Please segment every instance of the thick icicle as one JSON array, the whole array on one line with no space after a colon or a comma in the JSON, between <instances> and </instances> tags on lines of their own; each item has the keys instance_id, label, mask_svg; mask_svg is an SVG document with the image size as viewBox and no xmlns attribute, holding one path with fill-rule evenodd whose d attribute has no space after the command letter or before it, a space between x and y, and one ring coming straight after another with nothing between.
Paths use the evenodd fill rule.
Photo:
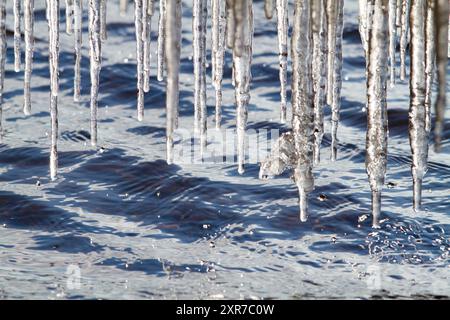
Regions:
<instances>
[{"instance_id":1,"label":"thick icicle","mask_svg":"<svg viewBox=\"0 0 450 320\"><path fill-rule=\"evenodd\" d=\"M265 15L267 19L272 19L274 11L274 0L265 0L264 11L265 9Z\"/></svg>"},{"instance_id":2,"label":"thick icicle","mask_svg":"<svg viewBox=\"0 0 450 320\"><path fill-rule=\"evenodd\" d=\"M97 146L97 124L98 102L99 78L101 67L101 49L100 26L100 4L98 0L89 0L89 37L90 59L90 74L91 82L90 105L91 117L90 121L91 139L91 146Z\"/></svg>"},{"instance_id":3,"label":"thick icicle","mask_svg":"<svg viewBox=\"0 0 450 320\"><path fill-rule=\"evenodd\" d=\"M332 79L331 102L331 108L332 112L331 121L331 160L335 162L337 155L337 145L338 147L337 131L339 122L341 101L342 77L342 66L343 62L342 49L343 27L344 22L343 18L344 0L336 0L337 7L336 10L336 27L335 52L334 65L332 69L329 69L329 73L333 73Z\"/></svg>"},{"instance_id":4,"label":"thick icicle","mask_svg":"<svg viewBox=\"0 0 450 320\"><path fill-rule=\"evenodd\" d=\"M74 101L76 102L80 101L81 93L81 66L82 52L81 54L82 46L82 15L83 9L82 4L83 0L74 0L74 38L75 42L74 43L75 53L74 76Z\"/></svg>"},{"instance_id":5,"label":"thick icicle","mask_svg":"<svg viewBox=\"0 0 450 320\"><path fill-rule=\"evenodd\" d=\"M405 81L406 77L406 51L408 42L409 22L409 18L411 6L411 0L403 0L402 5L401 29L400 44L400 79Z\"/></svg>"},{"instance_id":6,"label":"thick icicle","mask_svg":"<svg viewBox=\"0 0 450 320\"><path fill-rule=\"evenodd\" d=\"M314 113L312 100L313 96L312 79L312 42L310 0L296 0L294 8L294 18L292 38L292 101L293 115L292 124L295 142L295 146L298 158L294 173L294 179L299 191L299 197L300 217L301 221L306 221L308 216L307 201L307 195L314 189L314 179L312 174L313 156L314 126Z\"/></svg>"},{"instance_id":7,"label":"thick icicle","mask_svg":"<svg viewBox=\"0 0 450 320\"><path fill-rule=\"evenodd\" d=\"M235 77L235 89L236 111L237 145L238 171L240 175L244 173L245 153L245 132L247 123L248 107L250 99L251 66L252 58L253 24L253 5L252 0L242 0L242 7L235 7L234 15L240 17L236 24L236 27L242 27L240 36L235 35L235 44L239 37L241 48L233 51L233 69Z\"/></svg>"},{"instance_id":8,"label":"thick icicle","mask_svg":"<svg viewBox=\"0 0 450 320\"><path fill-rule=\"evenodd\" d=\"M147 0L135 0L135 13L134 17L135 23L136 49L137 71L137 88L138 92L137 99L137 115L138 121L142 121L144 116L144 56L143 25L143 1Z\"/></svg>"},{"instance_id":9,"label":"thick icicle","mask_svg":"<svg viewBox=\"0 0 450 320\"><path fill-rule=\"evenodd\" d=\"M394 88L395 82L395 66L396 62L395 58L396 46L396 28L397 30L396 22L397 4L397 0L389 0L389 11L388 9L389 15L389 47L390 79L390 86Z\"/></svg>"},{"instance_id":10,"label":"thick icicle","mask_svg":"<svg viewBox=\"0 0 450 320\"><path fill-rule=\"evenodd\" d=\"M203 151L206 146L207 120L206 95L206 41L207 5L207 0L193 0L193 22L192 26L193 38L193 49L194 71L194 120L195 132L198 132L200 135L201 155L203 155Z\"/></svg>"},{"instance_id":11,"label":"thick icicle","mask_svg":"<svg viewBox=\"0 0 450 320\"><path fill-rule=\"evenodd\" d=\"M121 15L124 16L126 13L128 9L128 4L129 0L120 0L119 5L119 10Z\"/></svg>"},{"instance_id":12,"label":"thick icicle","mask_svg":"<svg viewBox=\"0 0 450 320\"><path fill-rule=\"evenodd\" d=\"M165 45L167 49L167 71L166 94L166 132L167 154L167 164L173 164L173 133L176 127L177 118L179 103L179 77L180 57L181 35L181 0L172 0L167 2L167 12L166 27L167 35L165 38Z\"/></svg>"},{"instance_id":13,"label":"thick icicle","mask_svg":"<svg viewBox=\"0 0 450 320\"><path fill-rule=\"evenodd\" d=\"M326 0L312 1L312 23L313 45L313 60L312 69L313 85L314 125L314 163L319 165L320 159L320 148L324 131L324 116L323 109L325 101L327 57L327 39Z\"/></svg>"},{"instance_id":14,"label":"thick icicle","mask_svg":"<svg viewBox=\"0 0 450 320\"><path fill-rule=\"evenodd\" d=\"M280 94L280 121L285 124L286 121L287 99L286 95L287 87L288 46L288 0L276 0L277 18L278 49L279 61Z\"/></svg>"},{"instance_id":15,"label":"thick icicle","mask_svg":"<svg viewBox=\"0 0 450 320\"><path fill-rule=\"evenodd\" d=\"M57 176L58 164L57 142L58 138L58 105L59 77L59 9L60 5L59 0L49 0L49 19L48 23L49 29L49 50L50 84L51 91L50 98L51 131L50 169L50 174L51 180L55 180Z\"/></svg>"},{"instance_id":16,"label":"thick icicle","mask_svg":"<svg viewBox=\"0 0 450 320\"><path fill-rule=\"evenodd\" d=\"M14 6L13 10L14 18L14 58L15 56L14 63L14 68L15 72L19 72L21 69L21 0L14 0Z\"/></svg>"},{"instance_id":17,"label":"thick icicle","mask_svg":"<svg viewBox=\"0 0 450 320\"><path fill-rule=\"evenodd\" d=\"M70 35L73 33L73 23L74 7L74 3L73 5L74 0L66 0L65 3L66 5L65 10L66 8L65 14L66 12L66 33Z\"/></svg>"},{"instance_id":18,"label":"thick icicle","mask_svg":"<svg viewBox=\"0 0 450 320\"><path fill-rule=\"evenodd\" d=\"M228 48L231 49L234 47L235 35L236 26L234 12L234 4L235 0L226 0L226 20L227 26L226 28L227 32L227 36L226 43Z\"/></svg>"},{"instance_id":19,"label":"thick icicle","mask_svg":"<svg viewBox=\"0 0 450 320\"><path fill-rule=\"evenodd\" d=\"M0 0L0 140L1 142L3 133L2 120L3 98L4 88L5 73L6 51L7 47L6 28L6 0Z\"/></svg>"},{"instance_id":20,"label":"thick icicle","mask_svg":"<svg viewBox=\"0 0 450 320\"><path fill-rule=\"evenodd\" d=\"M446 92L447 84L446 86L448 44L449 12L449 4L448 0L436 0L435 9L435 28L436 36L435 35L436 42L436 61L437 69L438 91L438 95L435 104L435 126L434 133L435 151L438 152L441 150L441 140L444 124L444 119L446 104Z\"/></svg>"},{"instance_id":21,"label":"thick icicle","mask_svg":"<svg viewBox=\"0 0 450 320\"><path fill-rule=\"evenodd\" d=\"M387 156L387 110L386 91L388 71L388 46L389 42L388 31L388 0L375 0L374 12L372 24L370 28L369 37L367 83L367 124L366 149L366 168L369 178L370 187L372 192L372 203L373 227L379 227L379 222L381 206L381 193L384 182L386 172Z\"/></svg>"},{"instance_id":22,"label":"thick icicle","mask_svg":"<svg viewBox=\"0 0 450 320\"><path fill-rule=\"evenodd\" d=\"M165 51L166 23L166 17L167 13L166 12L167 0L160 0L159 5L159 24L157 48L157 80L162 82L164 75Z\"/></svg>"},{"instance_id":23,"label":"thick icicle","mask_svg":"<svg viewBox=\"0 0 450 320\"><path fill-rule=\"evenodd\" d=\"M24 104L23 108L25 116L31 114L31 104L30 85L31 79L33 58L34 42L34 38L33 34L34 28L34 0L24 0L24 30L25 52L25 60L24 83Z\"/></svg>"},{"instance_id":24,"label":"thick icicle","mask_svg":"<svg viewBox=\"0 0 450 320\"><path fill-rule=\"evenodd\" d=\"M107 0L100 0L100 28L101 28L100 32L101 36L101 40L103 41L107 40Z\"/></svg>"},{"instance_id":25,"label":"thick icicle","mask_svg":"<svg viewBox=\"0 0 450 320\"><path fill-rule=\"evenodd\" d=\"M142 35L144 44L143 51L144 59L143 57L144 68L143 66L144 72L144 92L150 92L150 71L151 49L151 20L153 15L154 5L153 0L144 0L143 5L143 28Z\"/></svg>"},{"instance_id":26,"label":"thick icicle","mask_svg":"<svg viewBox=\"0 0 450 320\"><path fill-rule=\"evenodd\" d=\"M223 0L212 0L212 51L212 78L215 91L215 121L217 130L221 127L222 107L222 83L224 66L225 46L226 23L225 10L225 4Z\"/></svg>"}]
</instances>

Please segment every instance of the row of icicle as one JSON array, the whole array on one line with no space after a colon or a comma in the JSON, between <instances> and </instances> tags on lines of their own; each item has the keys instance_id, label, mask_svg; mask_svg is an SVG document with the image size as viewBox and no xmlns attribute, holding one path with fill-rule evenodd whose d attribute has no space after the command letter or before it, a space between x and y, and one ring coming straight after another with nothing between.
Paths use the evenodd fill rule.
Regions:
<instances>
[{"instance_id":1,"label":"row of icicle","mask_svg":"<svg viewBox=\"0 0 450 320\"><path fill-rule=\"evenodd\" d=\"M406 80L406 57L408 42L410 51L410 88L409 133L413 161L412 170L414 186L414 209L420 207L422 179L427 169L428 144L431 128L431 87L436 73L439 90L435 106L436 115L434 136L436 152L440 150L446 99L446 76L448 35L448 0L359 0L359 30L366 57L367 101L367 113L366 166L372 193L373 224L378 227L381 204L381 192L386 172L387 154L387 109L386 94L388 77L391 88L395 84L397 73L397 46L400 54L400 80ZM294 0L291 42L292 77L291 82L292 127L297 158L294 175L300 198L300 217L303 222L307 217L307 195L314 189L313 166L320 162L320 148L324 132L324 106L331 108L331 161L336 160L338 145L337 133L341 100L343 58L342 53L344 0ZM211 10L211 49L212 81L215 93L215 127L221 127L222 91L225 50L231 49L233 60L233 85L235 91L238 171L243 174L245 159L245 134L250 96L251 70L253 39L253 0L192 0L193 16L192 20L194 79L194 130L200 137L200 147L202 155L207 145L206 58L208 3ZM151 21L158 7L159 15L156 68L158 82L166 79L167 163L173 163L173 135L178 123L180 55L182 18L182 0L134 0L137 72L137 117L140 122L144 116L144 94L150 91L151 48ZM107 0L88 0L89 29L91 144L97 146L97 114L102 43L107 39ZM46 0L49 41L51 135L50 174L52 181L57 175L58 160L57 143L58 137L59 43L59 0ZM21 46L22 18L25 49L24 76L24 100L23 111L28 116L31 112L30 85L33 58L34 0L14 1L14 68L17 73L22 69ZM265 0L264 9L267 19L277 19L280 92L280 122L285 123L287 118L289 0ZM81 76L83 0L65 0L66 34L73 34L75 55L74 78L74 101L80 101ZM0 0L0 117L3 98L6 52L6 0ZM122 15L127 13L129 0L119 0L119 10Z\"/></svg>"}]
</instances>

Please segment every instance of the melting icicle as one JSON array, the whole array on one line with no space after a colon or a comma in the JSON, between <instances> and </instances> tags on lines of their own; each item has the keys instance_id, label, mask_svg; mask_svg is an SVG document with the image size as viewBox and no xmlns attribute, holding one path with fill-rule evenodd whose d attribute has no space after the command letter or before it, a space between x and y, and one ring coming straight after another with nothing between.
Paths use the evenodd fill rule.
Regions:
<instances>
[{"instance_id":1,"label":"melting icicle","mask_svg":"<svg viewBox=\"0 0 450 320\"><path fill-rule=\"evenodd\" d=\"M164 68L165 53L166 21L166 17L167 13L166 12L167 0L160 0L159 5L159 28L157 48L157 80L162 82L164 75Z\"/></svg>"},{"instance_id":2,"label":"melting icicle","mask_svg":"<svg viewBox=\"0 0 450 320\"><path fill-rule=\"evenodd\" d=\"M368 37L367 39L369 25L368 24L368 11L369 1L371 0L359 0L359 30L361 41L363 45L364 51L367 59L368 43Z\"/></svg>"},{"instance_id":3,"label":"melting icicle","mask_svg":"<svg viewBox=\"0 0 450 320\"><path fill-rule=\"evenodd\" d=\"M74 101L76 102L80 101L81 93L81 61L82 55L81 51L82 47L82 0L74 0L74 26L75 54L74 77Z\"/></svg>"},{"instance_id":4,"label":"melting icicle","mask_svg":"<svg viewBox=\"0 0 450 320\"><path fill-rule=\"evenodd\" d=\"M57 176L58 164L57 142L58 138L58 102L59 80L59 6L60 8L59 0L48 0L49 8L49 18L48 22L49 30L49 60L51 89L50 100L51 130L51 139L50 162L50 176L51 180L55 180Z\"/></svg>"},{"instance_id":5,"label":"melting icicle","mask_svg":"<svg viewBox=\"0 0 450 320\"><path fill-rule=\"evenodd\" d=\"M388 61L387 56L389 39L388 34L388 0L375 0L373 19L369 34L369 40L367 74L367 124L366 149L366 168L369 178L370 187L372 192L372 203L373 227L379 227L379 221L381 206L381 193L384 182L386 172L387 154L387 112L386 91L388 67Z\"/></svg>"},{"instance_id":6,"label":"melting icicle","mask_svg":"<svg viewBox=\"0 0 450 320\"><path fill-rule=\"evenodd\" d=\"M14 0L14 6L13 10L14 18L14 58L15 56L14 64L14 68L15 72L19 72L21 68L21 0Z\"/></svg>"},{"instance_id":7,"label":"melting icicle","mask_svg":"<svg viewBox=\"0 0 450 320\"><path fill-rule=\"evenodd\" d=\"M213 85L215 89L215 121L217 130L221 127L222 107L222 84L224 63L225 47L226 22L225 11L225 4L223 0L212 0L212 75Z\"/></svg>"},{"instance_id":8,"label":"melting icicle","mask_svg":"<svg viewBox=\"0 0 450 320\"><path fill-rule=\"evenodd\" d=\"M248 109L250 98L251 67L252 55L253 27L253 0L242 0L240 6L235 2L235 9L234 14L236 18L236 26L235 45L233 53L233 67L235 78L236 121L237 135L237 147L238 169L239 174L244 174L245 152L245 132L247 123Z\"/></svg>"},{"instance_id":9,"label":"melting icicle","mask_svg":"<svg viewBox=\"0 0 450 320\"><path fill-rule=\"evenodd\" d=\"M226 0L226 14L227 28L226 26L227 34L227 38L226 42L229 49L231 49L234 47L235 35L235 30L236 28L235 23L234 8L234 4L235 0Z\"/></svg>"},{"instance_id":10,"label":"melting icicle","mask_svg":"<svg viewBox=\"0 0 450 320\"><path fill-rule=\"evenodd\" d=\"M333 93L334 83L334 69L336 54L336 38L337 16L337 1L327 1L327 18L328 26L327 28L328 32L327 53L328 51L327 60L328 58L327 65L328 74L327 81L327 93L326 97L328 106L332 104Z\"/></svg>"},{"instance_id":11,"label":"melting icicle","mask_svg":"<svg viewBox=\"0 0 450 320\"><path fill-rule=\"evenodd\" d=\"M0 142L3 134L2 121L3 97L4 87L5 73L6 51L7 47L6 28L6 10L5 6L6 4L6 0L0 0Z\"/></svg>"},{"instance_id":12,"label":"melting icicle","mask_svg":"<svg viewBox=\"0 0 450 320\"><path fill-rule=\"evenodd\" d=\"M179 99L179 77L180 57L181 35L181 0L173 0L167 2L167 12L166 27L167 35L165 39L167 51L167 72L166 95L166 121L167 157L167 164L173 164L173 133L176 127L176 118L178 113Z\"/></svg>"},{"instance_id":13,"label":"melting icicle","mask_svg":"<svg viewBox=\"0 0 450 320\"><path fill-rule=\"evenodd\" d=\"M107 40L107 0L100 0L100 26L101 30L100 32L101 36L101 40L103 41Z\"/></svg>"},{"instance_id":14,"label":"melting icicle","mask_svg":"<svg viewBox=\"0 0 450 320\"><path fill-rule=\"evenodd\" d=\"M395 63L396 41L396 28L397 30L396 22L397 0L389 0L389 11L388 9L389 15L389 46L390 80L390 86L394 88L395 82Z\"/></svg>"},{"instance_id":15,"label":"melting icicle","mask_svg":"<svg viewBox=\"0 0 450 320\"><path fill-rule=\"evenodd\" d=\"M199 132L200 134L201 155L203 155L203 151L206 146L207 115L206 102L206 39L207 7L207 0L193 0L193 22L192 26L193 34L193 44L194 76L194 118L195 132Z\"/></svg>"},{"instance_id":16,"label":"melting icicle","mask_svg":"<svg viewBox=\"0 0 450 320\"><path fill-rule=\"evenodd\" d=\"M99 78L101 67L101 50L100 27L100 4L98 0L89 0L89 37L90 59L90 70L91 86L90 103L91 117L90 121L91 139L91 146L97 146L97 124L98 102Z\"/></svg>"},{"instance_id":17,"label":"melting icicle","mask_svg":"<svg viewBox=\"0 0 450 320\"><path fill-rule=\"evenodd\" d=\"M401 29L400 48L400 78L402 81L406 79L406 50L408 41L409 23L409 19L411 3L411 0L403 0L402 5Z\"/></svg>"},{"instance_id":18,"label":"melting icicle","mask_svg":"<svg viewBox=\"0 0 450 320\"><path fill-rule=\"evenodd\" d=\"M299 197L300 217L301 221L306 221L308 216L307 201L307 195L314 189L314 179L312 174L314 130L314 122L313 124L314 113L312 101L313 90L312 85L312 36L310 20L311 16L309 0L295 0L294 17L292 40L292 101L293 115L292 124L295 142L295 146L298 157L296 166L294 172L294 178L299 191Z\"/></svg>"},{"instance_id":19,"label":"melting icicle","mask_svg":"<svg viewBox=\"0 0 450 320\"><path fill-rule=\"evenodd\" d=\"M279 59L280 96L281 103L280 116L280 121L285 124L286 120L287 100L286 95L287 85L288 45L288 0L276 0L277 18L278 49Z\"/></svg>"},{"instance_id":20,"label":"melting icicle","mask_svg":"<svg viewBox=\"0 0 450 320\"><path fill-rule=\"evenodd\" d=\"M144 0L143 5L143 28L142 35L144 43L143 53L144 57L143 59L144 67L144 92L150 92L150 71L151 49L151 21L153 14L154 9L154 5L153 0Z\"/></svg>"},{"instance_id":21,"label":"melting icicle","mask_svg":"<svg viewBox=\"0 0 450 320\"><path fill-rule=\"evenodd\" d=\"M331 102L331 108L332 112L331 121L331 135L332 139L331 144L331 160L335 162L337 155L337 149L338 143L337 136L337 132L339 121L339 117L341 102L342 76L342 55L343 21L344 0L336 0L336 35L335 43L336 47L335 51L334 64L333 68L329 69L329 73L333 73L332 79Z\"/></svg>"},{"instance_id":22,"label":"melting icicle","mask_svg":"<svg viewBox=\"0 0 450 320\"><path fill-rule=\"evenodd\" d=\"M128 4L129 0L120 0L119 7L120 13L122 16L126 16L125 15L128 9Z\"/></svg>"},{"instance_id":23,"label":"melting icicle","mask_svg":"<svg viewBox=\"0 0 450 320\"><path fill-rule=\"evenodd\" d=\"M137 115L138 121L142 121L144 116L144 58L143 23L143 1L147 0L135 0L135 17L134 15L135 23L136 47L137 71L137 87L138 91L137 102Z\"/></svg>"},{"instance_id":24,"label":"melting icicle","mask_svg":"<svg viewBox=\"0 0 450 320\"><path fill-rule=\"evenodd\" d=\"M326 54L327 48L327 35L326 4L326 0L312 1L312 20L313 48L313 75L313 91L314 95L313 99L314 111L314 163L319 165L320 159L320 148L324 131L324 115L323 111L326 86L326 76L327 58Z\"/></svg>"},{"instance_id":25,"label":"melting icicle","mask_svg":"<svg viewBox=\"0 0 450 320\"><path fill-rule=\"evenodd\" d=\"M265 0L264 11L265 9L265 15L267 19L272 19L274 11L274 0Z\"/></svg>"},{"instance_id":26,"label":"melting icicle","mask_svg":"<svg viewBox=\"0 0 450 320\"><path fill-rule=\"evenodd\" d=\"M435 151L438 152L441 150L441 140L444 124L444 117L446 105L446 84L448 44L449 12L449 4L448 0L436 0L435 9L435 15L436 49L437 81L438 79L438 95L435 104L435 126L434 133Z\"/></svg>"},{"instance_id":27,"label":"melting icicle","mask_svg":"<svg viewBox=\"0 0 450 320\"><path fill-rule=\"evenodd\" d=\"M431 131L431 114L432 92L432 86L434 77L435 65L436 52L435 29L435 19L434 0L427 0L427 8L425 28L425 34L426 38L425 43L426 46L425 51L425 58L426 87L425 98L425 129L427 133L427 142ZM428 142L427 144L427 155L428 153Z\"/></svg>"},{"instance_id":28,"label":"melting icicle","mask_svg":"<svg viewBox=\"0 0 450 320\"><path fill-rule=\"evenodd\" d=\"M75 0L67 0L65 1L66 7L66 29L66 33L70 35L73 33L73 22L74 6L73 1Z\"/></svg>"},{"instance_id":29,"label":"melting icicle","mask_svg":"<svg viewBox=\"0 0 450 320\"><path fill-rule=\"evenodd\" d=\"M30 85L31 79L33 58L34 42L33 32L34 28L34 0L24 0L24 30L25 52L25 61L24 84L24 104L23 108L25 116L31 114L31 102Z\"/></svg>"}]
</instances>

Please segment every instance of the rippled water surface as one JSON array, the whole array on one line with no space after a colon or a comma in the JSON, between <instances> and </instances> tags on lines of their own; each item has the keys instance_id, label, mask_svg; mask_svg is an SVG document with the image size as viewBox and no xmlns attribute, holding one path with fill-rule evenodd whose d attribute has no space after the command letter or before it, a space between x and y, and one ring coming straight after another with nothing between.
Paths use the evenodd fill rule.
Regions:
<instances>
[{"instance_id":1,"label":"rippled water surface","mask_svg":"<svg viewBox=\"0 0 450 320\"><path fill-rule=\"evenodd\" d=\"M345 11L343 93L338 162L329 162L329 136L325 137L321 164L315 169L316 189L310 196L311 219L305 223L299 223L296 187L287 174L270 181L258 181L258 165L249 165L244 176L238 176L235 164L167 165L165 161L165 85L152 76L150 93L146 95L146 118L141 123L136 120L136 74L132 9L126 18L119 17L116 0L109 5L109 38L105 46L100 90L99 139L102 149L94 150L89 143L89 65L85 33L84 58L82 63L83 101L79 105L72 102L73 68L72 38L61 34L60 155L60 178L54 182L48 180L49 132L50 127L47 29L42 1L37 1L35 65L32 82L33 115L26 117L21 113L23 73L13 72L13 50L9 44L3 120L5 133L0 148L0 298L256 298L317 298L423 297L440 298L450 297L450 121L446 122L443 152L439 155L430 150L430 163L424 186L423 212L412 212L411 203L412 193L410 171L411 160L407 131L409 89L405 83L389 90L389 158L387 184L383 196L383 222L380 231L371 228L369 187L365 170L365 64L357 30L357 1L347 0ZM249 127L256 129L286 128L278 124L279 88L275 22L263 19L263 1L255 1L255 29L252 97L249 109ZM191 4L184 2L180 126L190 129L193 124L193 83L191 53ZM224 125L229 128L235 125L234 95L231 85L231 56L227 54L224 87ZM209 126L213 127L214 100L213 89L208 85ZM12 31L12 11L9 7L7 26Z\"/></svg>"}]
</instances>

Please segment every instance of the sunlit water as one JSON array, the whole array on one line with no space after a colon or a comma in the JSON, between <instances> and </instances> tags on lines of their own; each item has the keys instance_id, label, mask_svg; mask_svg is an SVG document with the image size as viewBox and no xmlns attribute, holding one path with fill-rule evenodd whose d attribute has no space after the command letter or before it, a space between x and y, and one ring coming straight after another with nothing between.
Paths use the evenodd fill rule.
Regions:
<instances>
[{"instance_id":1,"label":"sunlit water","mask_svg":"<svg viewBox=\"0 0 450 320\"><path fill-rule=\"evenodd\" d=\"M49 114L49 87L47 29L43 4L37 1L35 62L32 83L32 116L26 117L21 113L23 73L13 72L13 50L9 44L5 87L4 136L0 151L0 298L265 298L300 298L449 297L450 209L450 120L446 121L443 151L440 155L430 151L430 166L424 182L423 212L412 212L411 159L407 131L409 89L405 83L388 90L390 140L387 184L383 194L383 221L381 230L371 229L370 194L365 167L365 63L357 29L357 2L347 0L345 9L343 95L337 163L329 162L329 134L325 138L321 164L315 168L316 188L310 195L310 220L300 224L298 214L298 193L288 174L267 182L258 180L258 164L249 165L245 174L240 177L234 164L168 166L165 162L165 103L164 84L155 80L156 69L152 69L151 92L145 96L146 114L142 124L136 121L136 79L134 26L131 6L126 18L119 17L116 2L109 4L108 42L104 45L100 92L99 150L91 149L89 141L89 63L87 57L87 27L84 19L83 100L80 104L73 103L73 39L61 34L61 67L59 180L52 182L48 180ZM278 124L279 108L278 58L275 51L276 31L275 21L265 20L262 1L255 1L255 29L252 98L249 110L249 127L256 129L286 128ZM193 127L193 91L190 2L184 2L180 127ZM234 93L231 84L231 55L226 56L223 124L229 128L235 126ZM209 127L213 128L214 96L208 67L208 101ZM8 29L12 30L12 7L8 11ZM12 45L12 32L8 32L8 42ZM152 29L157 30L155 17Z\"/></svg>"}]
</instances>

